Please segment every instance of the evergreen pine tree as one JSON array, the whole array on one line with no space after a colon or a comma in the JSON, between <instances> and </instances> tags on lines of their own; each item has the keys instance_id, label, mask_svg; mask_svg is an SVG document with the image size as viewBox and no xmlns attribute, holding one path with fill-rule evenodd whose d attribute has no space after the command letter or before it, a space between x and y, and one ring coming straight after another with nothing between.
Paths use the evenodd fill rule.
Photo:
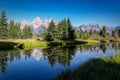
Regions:
<instances>
[{"instance_id":1,"label":"evergreen pine tree","mask_svg":"<svg viewBox=\"0 0 120 80\"><path fill-rule=\"evenodd\" d=\"M71 22L69 17L67 21L68 27L68 39L72 39L73 37L73 32Z\"/></svg>"},{"instance_id":2,"label":"evergreen pine tree","mask_svg":"<svg viewBox=\"0 0 120 80\"><path fill-rule=\"evenodd\" d=\"M107 36L106 35L106 28L107 27L103 26L103 37Z\"/></svg>"},{"instance_id":3,"label":"evergreen pine tree","mask_svg":"<svg viewBox=\"0 0 120 80\"><path fill-rule=\"evenodd\" d=\"M15 35L14 30L14 22L15 21L11 20L9 26L10 24L9 31L9 38L14 38L14 33Z\"/></svg>"},{"instance_id":4,"label":"evergreen pine tree","mask_svg":"<svg viewBox=\"0 0 120 80\"><path fill-rule=\"evenodd\" d=\"M120 38L120 28L118 31L118 35Z\"/></svg>"},{"instance_id":5,"label":"evergreen pine tree","mask_svg":"<svg viewBox=\"0 0 120 80\"><path fill-rule=\"evenodd\" d=\"M89 34L92 35L93 31L92 33L92 29L90 29Z\"/></svg>"},{"instance_id":6,"label":"evergreen pine tree","mask_svg":"<svg viewBox=\"0 0 120 80\"><path fill-rule=\"evenodd\" d=\"M23 35L22 35L24 39L31 38L32 36L31 28L30 27L26 25L23 29L22 33L23 31Z\"/></svg>"},{"instance_id":7,"label":"evergreen pine tree","mask_svg":"<svg viewBox=\"0 0 120 80\"><path fill-rule=\"evenodd\" d=\"M20 23L16 23L14 29L15 27L15 34L16 32L15 38L20 39L21 38L21 34ZM31 35L31 28L29 32L30 32Z\"/></svg>"},{"instance_id":8,"label":"evergreen pine tree","mask_svg":"<svg viewBox=\"0 0 120 80\"><path fill-rule=\"evenodd\" d=\"M57 31L59 40L62 40L63 38L63 26L62 22L59 22L57 26Z\"/></svg>"},{"instance_id":9,"label":"evergreen pine tree","mask_svg":"<svg viewBox=\"0 0 120 80\"><path fill-rule=\"evenodd\" d=\"M13 20L11 20L9 26L10 24L9 31L9 38L16 39L14 38L19 39L21 38L21 34L20 23L18 25L17 23L15 24Z\"/></svg>"},{"instance_id":10,"label":"evergreen pine tree","mask_svg":"<svg viewBox=\"0 0 120 80\"><path fill-rule=\"evenodd\" d=\"M47 36L47 41L53 41L55 36L54 33L55 35L55 28L56 28L55 24L53 20L52 19L50 23L47 31L48 31Z\"/></svg>"},{"instance_id":11,"label":"evergreen pine tree","mask_svg":"<svg viewBox=\"0 0 120 80\"><path fill-rule=\"evenodd\" d=\"M105 37L106 37L106 32L107 34L106 27L104 25L102 30L100 30L100 36Z\"/></svg>"},{"instance_id":12,"label":"evergreen pine tree","mask_svg":"<svg viewBox=\"0 0 120 80\"><path fill-rule=\"evenodd\" d=\"M113 36L111 37L115 37L115 30L113 30L111 35Z\"/></svg>"},{"instance_id":13,"label":"evergreen pine tree","mask_svg":"<svg viewBox=\"0 0 120 80\"><path fill-rule=\"evenodd\" d=\"M4 10L1 14L0 21L0 37L1 39L5 39L8 38L8 34L7 21L6 14Z\"/></svg>"},{"instance_id":14,"label":"evergreen pine tree","mask_svg":"<svg viewBox=\"0 0 120 80\"><path fill-rule=\"evenodd\" d=\"M66 18L62 21L63 29L63 40L68 40L68 27L67 23Z\"/></svg>"},{"instance_id":15,"label":"evergreen pine tree","mask_svg":"<svg viewBox=\"0 0 120 80\"><path fill-rule=\"evenodd\" d=\"M73 30L72 28L70 39L74 39L73 40L77 38L77 33L74 28Z\"/></svg>"}]
</instances>

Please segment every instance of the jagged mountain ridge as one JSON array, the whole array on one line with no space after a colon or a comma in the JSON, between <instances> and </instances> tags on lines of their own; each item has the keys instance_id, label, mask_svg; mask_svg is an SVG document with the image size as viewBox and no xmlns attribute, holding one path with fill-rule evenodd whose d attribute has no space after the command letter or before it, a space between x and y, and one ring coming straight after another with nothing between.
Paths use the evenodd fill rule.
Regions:
<instances>
[{"instance_id":1,"label":"jagged mountain ridge","mask_svg":"<svg viewBox=\"0 0 120 80\"><path fill-rule=\"evenodd\" d=\"M33 33L37 33L37 34L41 33L46 29L48 28L49 24L52 19L47 19L49 20L45 19L47 20L41 20L40 17L36 17L31 23L26 22L28 21L23 20L21 23L21 28L22 30L25 26L26 25L30 26L31 29ZM120 26L114 27L109 26L105 25L96 24L92 23L94 24L84 24L73 28L77 31L81 30L85 31L89 31L91 28L93 32L94 30L99 31L104 28L103 27L103 26L107 26L106 27L107 32L111 33L112 31L116 29L120 29ZM56 22L56 24L57 24L57 23Z\"/></svg>"},{"instance_id":2,"label":"jagged mountain ridge","mask_svg":"<svg viewBox=\"0 0 120 80\"><path fill-rule=\"evenodd\" d=\"M28 22L24 20L22 21L20 26L22 30L25 26L26 25L30 26L31 29L33 33L34 33L38 34L43 32L44 30L44 29L48 28L49 24L50 23L52 19L41 20L40 17L36 17L31 23L28 23Z\"/></svg>"},{"instance_id":3,"label":"jagged mountain ridge","mask_svg":"<svg viewBox=\"0 0 120 80\"><path fill-rule=\"evenodd\" d=\"M99 31L104 28L102 27L105 26L107 31L107 32L111 33L112 31L116 29L116 27L107 26L107 25L94 24L85 24L81 25L77 27L75 27L76 32L77 31L81 30L86 31L90 31L91 28L93 32L94 30Z\"/></svg>"}]
</instances>

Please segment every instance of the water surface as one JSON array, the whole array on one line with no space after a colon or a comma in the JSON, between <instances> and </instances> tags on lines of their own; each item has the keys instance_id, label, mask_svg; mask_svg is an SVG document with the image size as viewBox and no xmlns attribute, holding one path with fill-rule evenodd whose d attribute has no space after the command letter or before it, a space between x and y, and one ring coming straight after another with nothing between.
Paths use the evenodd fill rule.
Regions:
<instances>
[{"instance_id":1,"label":"water surface","mask_svg":"<svg viewBox=\"0 0 120 80\"><path fill-rule=\"evenodd\" d=\"M14 50L4 51L0 51L0 80L50 80L54 78L56 76L62 71L68 69L73 69L81 65L87 61L93 58L97 58L105 56L109 56L110 57L118 53L119 52L120 44L116 43L112 43L108 44L103 43L101 44L83 45L69 46L65 47L57 46L49 48L35 48L31 50Z\"/></svg>"}]
</instances>

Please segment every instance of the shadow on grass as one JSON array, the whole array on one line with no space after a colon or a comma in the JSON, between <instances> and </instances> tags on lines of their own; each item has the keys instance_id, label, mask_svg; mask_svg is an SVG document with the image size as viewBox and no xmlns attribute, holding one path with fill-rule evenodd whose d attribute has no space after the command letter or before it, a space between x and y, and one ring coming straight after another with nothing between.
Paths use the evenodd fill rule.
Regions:
<instances>
[{"instance_id":1,"label":"shadow on grass","mask_svg":"<svg viewBox=\"0 0 120 80\"><path fill-rule=\"evenodd\" d=\"M62 71L61 74L60 74L54 79L57 80L120 80L120 54L118 55L117 55L111 58L105 57L107 58L97 59L92 59L85 63L81 66L78 68L74 70L72 70Z\"/></svg>"},{"instance_id":2,"label":"shadow on grass","mask_svg":"<svg viewBox=\"0 0 120 80\"><path fill-rule=\"evenodd\" d=\"M69 45L74 44L84 44L89 42L77 40L72 40L74 41L67 41L68 46Z\"/></svg>"},{"instance_id":3,"label":"shadow on grass","mask_svg":"<svg viewBox=\"0 0 120 80\"><path fill-rule=\"evenodd\" d=\"M54 46L61 45L65 45L63 46L69 45L82 44L88 43L88 42L76 40L71 40L69 41L52 41L48 43L48 46Z\"/></svg>"}]
</instances>

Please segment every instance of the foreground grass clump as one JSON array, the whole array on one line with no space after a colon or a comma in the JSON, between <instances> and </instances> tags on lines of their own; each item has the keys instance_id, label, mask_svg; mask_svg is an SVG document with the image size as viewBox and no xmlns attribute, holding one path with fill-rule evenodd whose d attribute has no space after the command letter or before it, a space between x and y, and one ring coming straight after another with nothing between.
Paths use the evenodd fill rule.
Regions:
<instances>
[{"instance_id":1,"label":"foreground grass clump","mask_svg":"<svg viewBox=\"0 0 120 80\"><path fill-rule=\"evenodd\" d=\"M112 57L113 58L106 57L99 59L92 59L85 63L83 65L78 68L74 70L69 70L61 72L62 73L58 75L55 79L56 80L120 80L120 54L118 54Z\"/></svg>"}]
</instances>

